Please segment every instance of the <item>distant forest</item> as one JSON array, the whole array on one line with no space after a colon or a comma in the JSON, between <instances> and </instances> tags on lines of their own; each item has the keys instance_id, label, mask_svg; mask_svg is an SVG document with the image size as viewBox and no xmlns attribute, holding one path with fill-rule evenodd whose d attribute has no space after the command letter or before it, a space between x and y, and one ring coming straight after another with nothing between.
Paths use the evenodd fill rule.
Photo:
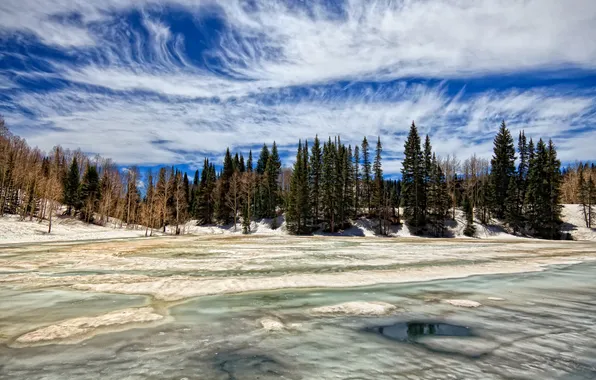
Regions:
<instances>
[{"instance_id":1,"label":"distant forest","mask_svg":"<svg viewBox=\"0 0 596 380\"><path fill-rule=\"evenodd\" d=\"M582 204L586 227L594 226L594 206L596 202L596 167L579 162L562 169L553 142L527 140L522 130L516 142L503 121L494 139L494 149L491 161L472 155L462 161L453 155L438 157L433 151L429 135L422 139L413 122L404 146L404 155L401 180L384 179L381 159L382 143L379 137L372 148L365 136L360 146L345 145L340 137L299 141L293 170L283 170L275 141L270 148L265 143L256 158L251 150L246 158L227 149L221 171L206 158L201 170L196 170L193 179L175 167L161 169L157 172L140 173L134 166L122 171L109 159L97 156L90 158L79 150L70 151L57 146L49 153L30 147L25 140L11 133L0 117L0 214L18 214L23 219L50 220L58 213L65 213L89 223L105 225L110 217L118 219L124 228L145 228L148 236L155 230L166 231L166 225L176 234L184 233L184 225L193 219L200 225L240 223L244 232L249 234L252 220L271 219L272 227L276 228L277 216L285 214L288 231L295 234L309 234L317 230L336 232L347 228L358 218L365 217L376 221L378 235L387 234L391 225L407 224L415 233L438 236L444 236L446 220L455 219L456 209L461 209L466 217L466 235L475 236L473 219L488 225L493 218L504 222L510 232L549 239L561 239L561 202ZM146 179L143 193L138 186L141 174Z\"/></svg>"}]
</instances>

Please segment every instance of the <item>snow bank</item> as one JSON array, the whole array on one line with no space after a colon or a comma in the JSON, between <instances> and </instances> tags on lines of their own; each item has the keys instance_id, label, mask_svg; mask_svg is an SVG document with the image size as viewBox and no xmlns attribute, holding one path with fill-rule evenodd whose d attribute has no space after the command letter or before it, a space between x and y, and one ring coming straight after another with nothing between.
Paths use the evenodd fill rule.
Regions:
<instances>
[{"instance_id":1,"label":"snow bank","mask_svg":"<svg viewBox=\"0 0 596 380\"><path fill-rule=\"evenodd\" d=\"M332 314L355 315L384 315L392 312L397 308L393 305L382 302L375 302L355 301L335 305L319 307L311 309L311 312L315 314Z\"/></svg>"},{"instance_id":2,"label":"snow bank","mask_svg":"<svg viewBox=\"0 0 596 380\"><path fill-rule=\"evenodd\" d=\"M141 237L145 235L145 228L135 229L117 228L120 223L114 220L110 220L109 227L105 227L87 224L70 217L59 217L54 219L51 234L47 234L48 221L20 221L20 217L12 215L0 217L0 243L15 243L53 241L66 241L108 239ZM577 205L563 205L562 218L564 223L562 227L562 233L570 233L574 240L596 240L596 228L585 228L581 206ZM241 223L225 225L196 226L197 221L193 220L179 227L184 234L199 235L241 235L243 230ZM377 221L360 218L353 222L353 227L333 234L319 232L315 235L352 236L372 237L377 235ZM475 238L484 239L521 239L521 237L510 234L499 221L495 221L490 225L483 225L476 220L473 225L477 228ZM272 219L265 219L251 222L251 235L279 236L288 234L284 217L280 215L275 223L279 226L275 229L271 229ZM467 238L463 232L465 228L465 216L461 210L456 210L455 219L446 221L446 237ZM389 227L389 236L405 238L416 237L407 225ZM175 226L168 226L165 233L171 235L175 233ZM153 231L153 235L161 235L161 231Z\"/></svg>"},{"instance_id":3,"label":"snow bank","mask_svg":"<svg viewBox=\"0 0 596 380\"><path fill-rule=\"evenodd\" d=\"M25 220L21 221L19 216L14 215L0 216L0 244L5 243L18 243L33 242L56 241L70 241L125 238L131 238L144 236L145 229L137 229L113 228L94 225L85 223L77 219L70 217L63 217L53 218L52 231L48 235L48 220L41 221L43 222Z\"/></svg>"},{"instance_id":4,"label":"snow bank","mask_svg":"<svg viewBox=\"0 0 596 380\"><path fill-rule=\"evenodd\" d=\"M22 335L16 339L17 343L25 344L54 343L55 341L78 338L79 339L87 336L91 336L98 328L114 326L120 326L129 324L155 322L164 318L162 315L156 314L152 308L147 307L145 308L134 308L121 310L94 317L83 317L66 320L59 323L38 329Z\"/></svg>"}]
</instances>

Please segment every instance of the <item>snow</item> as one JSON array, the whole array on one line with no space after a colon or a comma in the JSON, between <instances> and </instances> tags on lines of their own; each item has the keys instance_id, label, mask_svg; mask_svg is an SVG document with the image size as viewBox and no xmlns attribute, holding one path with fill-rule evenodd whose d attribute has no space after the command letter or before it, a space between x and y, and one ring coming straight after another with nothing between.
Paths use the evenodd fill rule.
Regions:
<instances>
[{"instance_id":1,"label":"snow","mask_svg":"<svg viewBox=\"0 0 596 380\"><path fill-rule=\"evenodd\" d=\"M48 228L48 221L44 220L42 222L25 220L21 221L19 216L14 215L0 216L0 244L5 243L18 243L33 242L56 241L70 241L112 239L125 238L132 238L144 236L146 229L131 229L111 227L106 227L85 223L77 219L70 217L59 217L53 219L51 234L47 234Z\"/></svg>"},{"instance_id":2,"label":"snow","mask_svg":"<svg viewBox=\"0 0 596 380\"><path fill-rule=\"evenodd\" d=\"M265 331L271 332L274 331L280 331L284 330L286 326L279 320L275 318L271 317L265 317L261 319L260 318L259 323Z\"/></svg>"},{"instance_id":3,"label":"snow","mask_svg":"<svg viewBox=\"0 0 596 380\"><path fill-rule=\"evenodd\" d=\"M506 299L499 297L489 297L486 299L490 300L495 301L503 301Z\"/></svg>"},{"instance_id":4,"label":"snow","mask_svg":"<svg viewBox=\"0 0 596 380\"><path fill-rule=\"evenodd\" d=\"M596 240L596 228L588 228L585 226L585 222L583 214L583 209L581 205L573 204L564 204L562 210L562 218L564 222L562 228L562 232L569 232L575 240L588 240L592 241Z\"/></svg>"},{"instance_id":5,"label":"snow","mask_svg":"<svg viewBox=\"0 0 596 380\"><path fill-rule=\"evenodd\" d=\"M91 337L97 329L106 327L127 325L138 323L147 323L164 319L162 315L155 313L153 309L149 307L143 308L135 308L120 310L93 317L81 317L67 320L29 332L17 338L16 342L20 344L26 344L53 343L56 341L76 338L80 342L80 338Z\"/></svg>"},{"instance_id":6,"label":"snow","mask_svg":"<svg viewBox=\"0 0 596 380\"><path fill-rule=\"evenodd\" d=\"M449 300L444 300L441 302L449 304L453 306L463 307L470 308L475 308L480 306L482 305L478 302L470 300L456 299L447 299Z\"/></svg>"},{"instance_id":7,"label":"snow","mask_svg":"<svg viewBox=\"0 0 596 380\"><path fill-rule=\"evenodd\" d=\"M48 224L45 220L41 222L25 220L21 221L19 217L14 215L0 217L0 244L53 241L72 241L145 237L145 228L119 228L120 224L118 220L112 220L107 227L88 224L71 217L54 217L51 234L47 234ZM577 205L563 205L562 218L564 223L562 229L564 233L569 232L574 240L596 240L596 228L585 228L581 206ZM231 224L224 226L213 225L205 226L197 226L197 220L192 220L180 227L184 234L199 235L242 235L242 226L240 222L235 225ZM376 221L360 218L353 222L353 226L343 231L331 234L319 231L314 235L329 236L370 237L376 236ZM483 225L476 220L474 224L476 228L475 238L480 239L511 240L517 240L526 238L509 234L499 221L495 221L490 225ZM252 222L250 235L265 236L280 236L288 234L284 217L280 215L277 219L278 228L271 229L272 219L265 219ZM456 210L455 219L446 221L446 237L467 238L463 233L465 226L465 216L461 210ZM409 238L417 237L406 225L390 226L389 237ZM173 235L175 227L169 225L166 229L166 235ZM158 236L162 235L161 231L153 231L153 235Z\"/></svg>"},{"instance_id":8,"label":"snow","mask_svg":"<svg viewBox=\"0 0 596 380\"><path fill-rule=\"evenodd\" d=\"M354 301L335 305L319 307L311 309L311 312L315 314L332 314L355 315L384 315L393 312L396 308L394 305L383 302L376 302Z\"/></svg>"}]
</instances>

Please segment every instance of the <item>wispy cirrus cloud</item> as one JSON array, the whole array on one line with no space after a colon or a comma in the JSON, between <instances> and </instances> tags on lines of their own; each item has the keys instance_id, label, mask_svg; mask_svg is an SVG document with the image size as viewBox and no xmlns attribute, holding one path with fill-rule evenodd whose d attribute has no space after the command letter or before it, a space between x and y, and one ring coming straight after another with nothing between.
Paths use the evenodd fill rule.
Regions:
<instances>
[{"instance_id":1,"label":"wispy cirrus cloud","mask_svg":"<svg viewBox=\"0 0 596 380\"><path fill-rule=\"evenodd\" d=\"M585 138L590 131L568 132L596 122L593 110L596 100L596 94L560 94L550 89L535 89L523 92L517 90L468 95L463 92L451 96L444 86L408 85L397 83L395 93L402 93L390 101L380 101L376 92L363 87L351 96L341 99L326 96L324 91L294 101L269 105L252 97L232 102L209 102L197 103L184 98L161 98L154 96L143 96L92 94L72 89L44 94L24 94L16 101L32 115L37 115L35 120L27 120L25 124L53 125L53 130L39 134L37 128L24 132L29 141L47 150L57 143L72 148L80 146L87 152L105 155L127 164L144 164L200 162L203 155L218 156L228 147L245 152L251 147L276 141L282 150L292 157L297 139L312 139L316 133L323 139L338 134L346 144L359 144L365 135L371 140L381 135L387 163L386 173L395 173L389 161L400 160L405 136L412 120L416 120L421 132L430 134L435 149L440 155L457 154L462 157L474 153L489 157L494 131L502 119L507 119L514 135L523 128L530 137L553 137L562 144L561 156L571 160L575 149L585 145L587 153L590 141ZM566 111L553 112L553 108ZM565 145L566 140L574 143Z\"/></svg>"},{"instance_id":2,"label":"wispy cirrus cloud","mask_svg":"<svg viewBox=\"0 0 596 380\"><path fill-rule=\"evenodd\" d=\"M595 159L585 139L594 133L595 92L576 78L578 73L596 74L596 3L587 0L465 1L439 0L358 0L301 2L275 0L231 1L199 0L112 0L92 2L77 0L8 0L0 3L0 43L10 47L11 63L0 66L0 88L9 90L0 104L10 123L32 143L46 149L58 144L108 156L120 162L140 164L180 163L218 155L228 146L244 149L275 140L290 157L299 138L335 135L354 145L364 136L382 136L385 145L386 173L397 173L404 135L413 119L423 132L431 135L438 154L489 155L496 125L504 118L515 133L524 128L530 136L556 137L564 159ZM517 85L510 77L536 77L530 84ZM467 88L466 82L485 80L481 87ZM543 84L555 72L561 83Z\"/></svg>"}]
</instances>

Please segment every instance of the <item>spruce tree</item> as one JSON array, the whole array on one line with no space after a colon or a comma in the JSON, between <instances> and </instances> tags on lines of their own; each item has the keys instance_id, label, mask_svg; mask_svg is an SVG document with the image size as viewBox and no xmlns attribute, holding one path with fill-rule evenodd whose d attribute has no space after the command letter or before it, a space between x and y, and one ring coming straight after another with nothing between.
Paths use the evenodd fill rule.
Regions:
<instances>
[{"instance_id":1,"label":"spruce tree","mask_svg":"<svg viewBox=\"0 0 596 380\"><path fill-rule=\"evenodd\" d=\"M517 182L518 200L517 198L518 208L517 213L520 219L520 223L523 222L523 211L525 199L525 194L527 186L527 180L529 160L529 147L523 130L519 133L518 144L519 163L517 173Z\"/></svg>"},{"instance_id":2,"label":"spruce tree","mask_svg":"<svg viewBox=\"0 0 596 380\"><path fill-rule=\"evenodd\" d=\"M423 157L420 145L420 138L414 122L413 121L405 144L404 155L404 159L402 163L402 196L405 220L411 227L421 227L425 225L424 214L424 189L423 166Z\"/></svg>"},{"instance_id":3,"label":"spruce tree","mask_svg":"<svg viewBox=\"0 0 596 380\"><path fill-rule=\"evenodd\" d=\"M267 208L268 204L268 191L267 182L265 176L266 166L269 160L269 150L266 144L263 144L255 169L257 176L257 185L256 189L254 206L255 208L253 215L257 218L263 218L268 216Z\"/></svg>"},{"instance_id":4,"label":"spruce tree","mask_svg":"<svg viewBox=\"0 0 596 380\"><path fill-rule=\"evenodd\" d=\"M226 198L230 190L230 182L231 178L234 173L233 160L228 147L227 147L223 165L222 173L219 179L221 183L219 188L219 192L217 202L217 207L216 218L224 224L230 223L232 219L231 210L227 203Z\"/></svg>"},{"instance_id":5,"label":"spruce tree","mask_svg":"<svg viewBox=\"0 0 596 380\"><path fill-rule=\"evenodd\" d=\"M335 206L335 226L336 230L342 229L345 221L345 213L343 201L344 199L343 168L343 159L345 155L345 147L341 145L341 141L339 137L337 137L332 147L334 160L333 166L335 171L335 175L334 189L336 201Z\"/></svg>"},{"instance_id":6,"label":"spruce tree","mask_svg":"<svg viewBox=\"0 0 596 380\"><path fill-rule=\"evenodd\" d=\"M336 180L334 145L329 137L328 142L323 145L323 155L322 178L321 184L322 196L322 202L324 218L331 232L335 232L336 202L335 184Z\"/></svg>"},{"instance_id":7,"label":"spruce tree","mask_svg":"<svg viewBox=\"0 0 596 380\"><path fill-rule=\"evenodd\" d=\"M253 170L253 163L252 150L249 150L249 155L248 159L246 163L246 172L247 172L251 173Z\"/></svg>"},{"instance_id":8,"label":"spruce tree","mask_svg":"<svg viewBox=\"0 0 596 380\"><path fill-rule=\"evenodd\" d=\"M378 221L379 229L378 233L383 235L383 220L382 209L384 205L383 170L382 172L381 160L382 146L379 136L378 139L375 151L375 157L373 165L374 179L372 201Z\"/></svg>"},{"instance_id":9,"label":"spruce tree","mask_svg":"<svg viewBox=\"0 0 596 380\"><path fill-rule=\"evenodd\" d=\"M240 172L240 163L239 154L236 152L233 159L233 171L236 172Z\"/></svg>"},{"instance_id":10,"label":"spruce tree","mask_svg":"<svg viewBox=\"0 0 596 380\"><path fill-rule=\"evenodd\" d=\"M423 180L424 184L423 199L423 205L425 220L427 220L429 212L428 210L427 199L428 190L431 182L432 173L433 169L432 162L432 148L429 137L430 136L426 135L424 144L423 155L423 161L424 159L423 168Z\"/></svg>"},{"instance_id":11,"label":"spruce tree","mask_svg":"<svg viewBox=\"0 0 596 380\"><path fill-rule=\"evenodd\" d=\"M360 155L359 146L355 144L354 151L353 163L354 177L354 209L355 217L361 214L360 213L361 176L360 169Z\"/></svg>"},{"instance_id":12,"label":"spruce tree","mask_svg":"<svg viewBox=\"0 0 596 380\"><path fill-rule=\"evenodd\" d=\"M354 183L354 176L353 157L351 145L347 149L346 153L344 156L343 170L344 194L344 198L343 202L346 215L346 218L350 219L356 216L354 204L355 195L354 192L355 188Z\"/></svg>"},{"instance_id":13,"label":"spruce tree","mask_svg":"<svg viewBox=\"0 0 596 380\"><path fill-rule=\"evenodd\" d=\"M269 160L269 156L270 154L268 148L266 144L263 144L257 163L256 170L257 174L262 175L264 176L267 163ZM252 164L252 159L251 162Z\"/></svg>"},{"instance_id":14,"label":"spruce tree","mask_svg":"<svg viewBox=\"0 0 596 380\"><path fill-rule=\"evenodd\" d=\"M560 163L556 156L556 151L552 142L549 142L548 148L541 138L534 152L532 149L528 175L528 188L526 194L526 200L527 208L526 217L529 225L535 236L548 239L555 239L559 237L559 233L561 209L559 202L560 194Z\"/></svg>"},{"instance_id":15,"label":"spruce tree","mask_svg":"<svg viewBox=\"0 0 596 380\"><path fill-rule=\"evenodd\" d=\"M244 173L246 170L245 161L243 156L241 153L239 163L239 167L238 171L241 173Z\"/></svg>"},{"instance_id":16,"label":"spruce tree","mask_svg":"<svg viewBox=\"0 0 596 380\"><path fill-rule=\"evenodd\" d=\"M272 218L276 218L276 210L279 200L278 192L279 193L278 179L281 172L281 162L275 141L272 147L271 153L268 158L267 164L265 169L266 177L266 187L267 191L266 200L266 217Z\"/></svg>"},{"instance_id":17,"label":"spruce tree","mask_svg":"<svg viewBox=\"0 0 596 380\"><path fill-rule=\"evenodd\" d=\"M72 215L72 210L78 211L80 207L80 187L79 168L76 156L72 160L65 182L64 189L64 203L68 206L67 211L68 215Z\"/></svg>"},{"instance_id":18,"label":"spruce tree","mask_svg":"<svg viewBox=\"0 0 596 380\"><path fill-rule=\"evenodd\" d=\"M318 136L315 136L313 145L311 149L310 162L310 172L309 177L311 194L310 195L310 200L313 216L314 224L318 224L320 216L321 198L321 184L322 162L322 153L320 143Z\"/></svg>"},{"instance_id":19,"label":"spruce tree","mask_svg":"<svg viewBox=\"0 0 596 380\"><path fill-rule=\"evenodd\" d=\"M292 233L297 234L302 234L308 232L307 225L307 220L309 217L309 198L308 175L307 167L308 155L308 149L306 145L303 147L300 140L291 178L288 207L286 217L288 230Z\"/></svg>"},{"instance_id":20,"label":"spruce tree","mask_svg":"<svg viewBox=\"0 0 596 380\"><path fill-rule=\"evenodd\" d=\"M449 207L449 195L447 189L447 185L445 177L441 168L438 164L435 154L433 152L430 165L430 172L427 187L426 185L427 193L426 203L427 209L427 220L431 225L435 236L443 236L445 231L445 219L447 215Z\"/></svg>"},{"instance_id":21,"label":"spruce tree","mask_svg":"<svg viewBox=\"0 0 596 380\"><path fill-rule=\"evenodd\" d=\"M518 181L512 179L509 181L509 185L507 193L507 197L505 201L505 221L512 229L514 233L518 233L522 227L522 220L521 209L519 205L520 201L520 191L518 187Z\"/></svg>"},{"instance_id":22,"label":"spruce tree","mask_svg":"<svg viewBox=\"0 0 596 380\"><path fill-rule=\"evenodd\" d=\"M510 180L515 179L515 149L513 139L503 120L497 134L494 140L493 155L491 162L491 172L490 176L491 184L491 209L496 217L502 219L505 217L507 195Z\"/></svg>"},{"instance_id":23,"label":"spruce tree","mask_svg":"<svg viewBox=\"0 0 596 380\"><path fill-rule=\"evenodd\" d=\"M81 185L80 197L84 212L81 213L81 219L89 223L93 221L93 215L97 208L100 196L100 184L99 175L95 166L87 165Z\"/></svg>"},{"instance_id":24,"label":"spruce tree","mask_svg":"<svg viewBox=\"0 0 596 380\"><path fill-rule=\"evenodd\" d=\"M213 214L214 210L213 203L213 190L215 182L211 172L211 166L208 159L205 157L201 174L200 182L198 189L196 211L196 216L199 225L211 224L213 221Z\"/></svg>"},{"instance_id":25,"label":"spruce tree","mask_svg":"<svg viewBox=\"0 0 596 380\"><path fill-rule=\"evenodd\" d=\"M362 150L361 150L363 161L362 186L362 191L363 197L367 211L370 215L371 209L371 180L372 176L371 171L371 165L369 157L369 145L365 136L362 142Z\"/></svg>"},{"instance_id":26,"label":"spruce tree","mask_svg":"<svg viewBox=\"0 0 596 380\"><path fill-rule=\"evenodd\" d=\"M312 212L310 196L311 195L310 180L310 160L309 153L308 142L309 141L305 140L302 157L303 161L302 169L303 173L302 172L301 190L302 194L301 198L303 201L300 206L304 217L304 224L303 222L305 232L310 232L310 227L312 224Z\"/></svg>"}]
</instances>

